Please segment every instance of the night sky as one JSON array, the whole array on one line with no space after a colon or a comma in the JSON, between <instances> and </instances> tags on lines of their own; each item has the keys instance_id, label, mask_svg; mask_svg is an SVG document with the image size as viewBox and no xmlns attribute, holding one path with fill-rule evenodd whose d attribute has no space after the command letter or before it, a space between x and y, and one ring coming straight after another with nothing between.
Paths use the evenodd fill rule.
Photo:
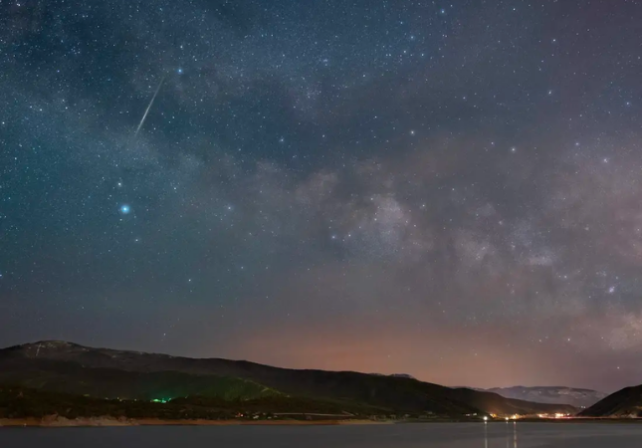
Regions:
<instances>
[{"instance_id":1,"label":"night sky","mask_svg":"<svg viewBox=\"0 0 642 448\"><path fill-rule=\"evenodd\" d=\"M0 347L51 338L91 345L193 356L244 359L287 367L405 373L436 383L467 386L564 385L612 390L642 382L642 3L623 0L504 1L244 0L141 1L0 0Z\"/></svg>"}]
</instances>

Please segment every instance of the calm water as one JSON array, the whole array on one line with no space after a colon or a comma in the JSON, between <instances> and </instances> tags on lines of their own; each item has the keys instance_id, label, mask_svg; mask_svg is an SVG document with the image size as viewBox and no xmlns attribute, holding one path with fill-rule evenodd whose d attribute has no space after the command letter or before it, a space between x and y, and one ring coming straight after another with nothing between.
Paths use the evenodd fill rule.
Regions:
<instances>
[{"instance_id":1,"label":"calm water","mask_svg":"<svg viewBox=\"0 0 642 448\"><path fill-rule=\"evenodd\" d=\"M340 448L345 447L384 448L438 447L449 448L533 448L538 447L581 448L642 448L642 425L590 424L559 424L511 423L488 424L423 424L363 426L307 427L176 427L80 428L49 429L9 428L0 429L0 447L23 448L130 448L199 448L203 447L230 448L247 447L274 448Z\"/></svg>"}]
</instances>

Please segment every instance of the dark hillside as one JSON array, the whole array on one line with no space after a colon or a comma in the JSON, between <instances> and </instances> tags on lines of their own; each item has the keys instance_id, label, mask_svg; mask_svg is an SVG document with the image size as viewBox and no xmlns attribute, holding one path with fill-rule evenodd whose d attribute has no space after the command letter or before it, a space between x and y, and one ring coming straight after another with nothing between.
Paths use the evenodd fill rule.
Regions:
<instances>
[{"instance_id":1,"label":"dark hillside","mask_svg":"<svg viewBox=\"0 0 642 448\"><path fill-rule=\"evenodd\" d=\"M0 363L5 375L22 375L22 371L51 369L42 362L62 362L70 369L68 362L87 369L107 369L132 373L149 373L170 372L192 375L225 377L247 380L285 394L310 398L338 400L406 412L428 412L445 415L458 415L483 412L502 414L531 413L534 408L534 404L505 398L493 393L454 389L405 377L383 376L352 372L333 372L329 371L284 369L249 362L220 359L196 359L157 354L84 347L76 344L58 341L45 341L11 347L0 351ZM541 412L566 412L568 406L537 404L536 408ZM64 381L61 376L55 381Z\"/></svg>"},{"instance_id":2,"label":"dark hillside","mask_svg":"<svg viewBox=\"0 0 642 448\"><path fill-rule=\"evenodd\" d=\"M642 385L638 386L625 388L608 396L594 405L580 413L579 416L592 417L642 417Z\"/></svg>"}]
</instances>

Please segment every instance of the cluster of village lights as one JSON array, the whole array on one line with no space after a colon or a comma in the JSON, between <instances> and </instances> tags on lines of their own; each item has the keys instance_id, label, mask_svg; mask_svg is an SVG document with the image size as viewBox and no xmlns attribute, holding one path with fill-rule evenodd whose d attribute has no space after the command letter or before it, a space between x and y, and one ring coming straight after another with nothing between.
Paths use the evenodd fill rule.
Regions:
<instances>
[{"instance_id":1,"label":"cluster of village lights","mask_svg":"<svg viewBox=\"0 0 642 448\"><path fill-rule=\"evenodd\" d=\"M568 418L570 414L557 413L553 416L551 417L558 419L564 418ZM522 417L517 414L509 417L505 417L505 421L516 420L520 419ZM548 416L550 415L544 414L538 414L539 419L540 418L552 418ZM483 419L484 422L488 422L489 418L488 416L484 416Z\"/></svg>"}]
</instances>

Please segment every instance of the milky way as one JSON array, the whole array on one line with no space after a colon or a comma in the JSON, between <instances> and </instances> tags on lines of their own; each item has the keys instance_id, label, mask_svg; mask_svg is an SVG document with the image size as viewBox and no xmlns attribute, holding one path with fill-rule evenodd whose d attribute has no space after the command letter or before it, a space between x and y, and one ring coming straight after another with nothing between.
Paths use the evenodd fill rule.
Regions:
<instances>
[{"instance_id":1,"label":"milky way","mask_svg":"<svg viewBox=\"0 0 642 448\"><path fill-rule=\"evenodd\" d=\"M634 1L352 1L109 1L0 1L0 346L42 339L63 339L85 344L195 356L241 358L283 366L405 373L445 385L506 386L514 384L588 386L608 391L640 382L642 335L642 48L640 41L642 5ZM162 87L147 115L146 109L162 81Z\"/></svg>"}]
</instances>

